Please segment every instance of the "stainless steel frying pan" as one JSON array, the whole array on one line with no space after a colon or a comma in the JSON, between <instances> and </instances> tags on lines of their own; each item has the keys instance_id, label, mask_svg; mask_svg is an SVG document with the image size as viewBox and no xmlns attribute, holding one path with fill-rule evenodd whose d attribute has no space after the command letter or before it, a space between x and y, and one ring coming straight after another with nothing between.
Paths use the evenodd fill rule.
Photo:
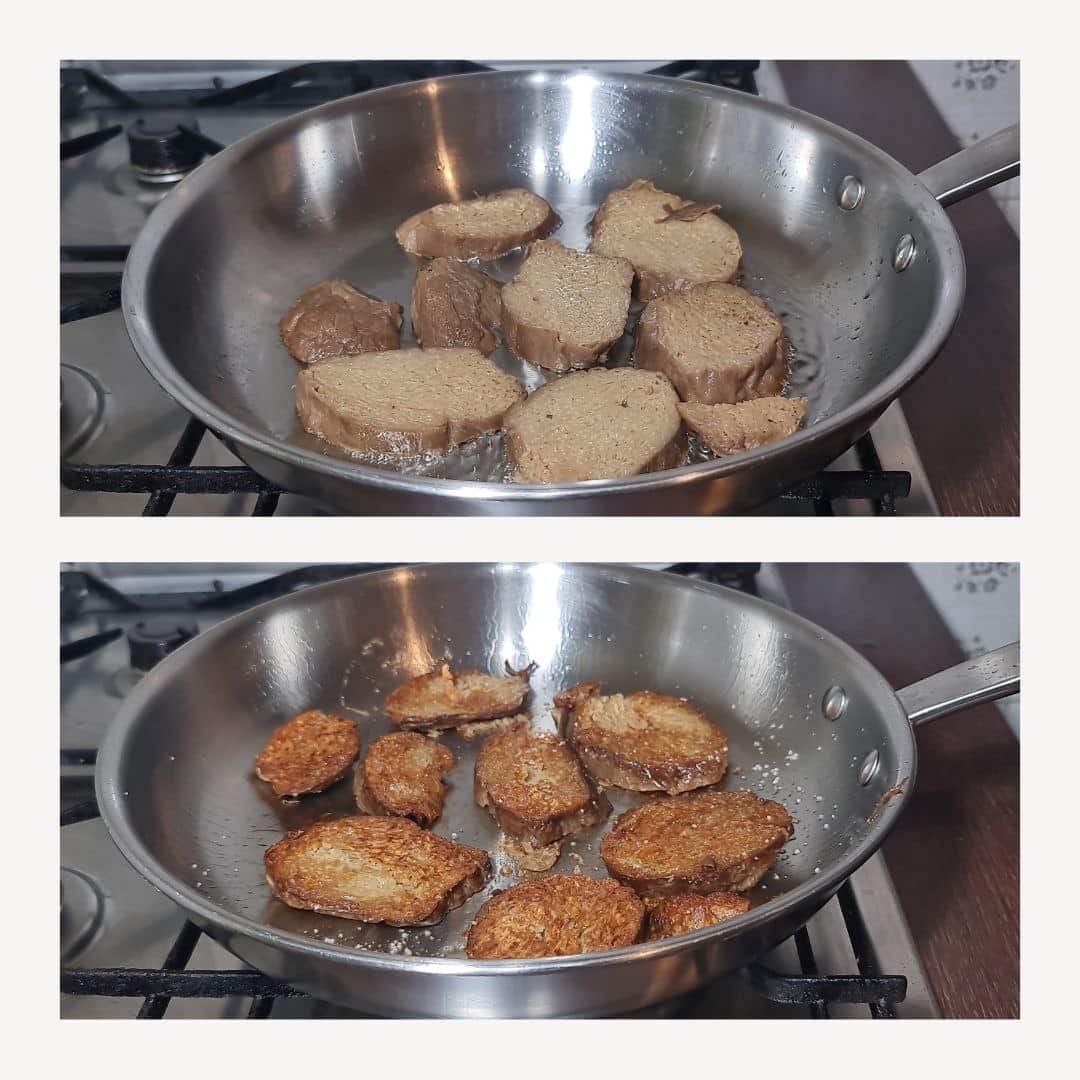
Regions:
<instances>
[{"instance_id":1,"label":"stainless steel frying pan","mask_svg":"<svg viewBox=\"0 0 1080 1080\"><path fill-rule=\"evenodd\" d=\"M127 260L123 286L123 313L135 348L161 386L223 437L242 460L279 485L345 511L369 513L679 513L728 511L755 505L838 457L937 354L957 318L964 292L964 262L958 239L942 207L1019 172L1018 128L989 138L918 176L853 134L808 114L746 94L663 77L547 71L485 73L437 79L364 93L287 119L234 144L198 168L154 211ZM547 486L509 484L498 437L407 467L361 461L305 433L296 422L293 396L296 366L279 342L278 320L297 294L319 280L338 276L379 297L407 304L416 265L397 248L392 232L405 217L427 206L512 186L527 186L552 202L565 222L555 236L570 247L587 245L586 223L607 192L639 176L693 199L716 201L741 235L745 254L742 282L782 316L792 345L792 391L810 398L807 429L780 444L716 461L696 452L687 466L638 478ZM532 390L547 376L500 348L494 358ZM511 277L521 256L509 256L493 267L497 277ZM612 363L630 362L629 334L612 349Z\"/></svg>"},{"instance_id":2,"label":"stainless steel frying pan","mask_svg":"<svg viewBox=\"0 0 1080 1080\"><path fill-rule=\"evenodd\" d=\"M912 724L1018 689L1018 649L1014 646L895 693L877 672L847 645L798 616L746 595L660 572L591 565L425 565L329 583L255 608L200 635L154 669L130 696L98 753L97 792L103 818L126 859L224 946L255 967L324 999L378 1014L462 1017L582 1015L629 1011L682 993L755 959L801 926L880 845L912 792L917 758ZM462 955L464 933L486 895L517 880L497 845L498 830L471 795L476 743L454 734L445 739L458 759L438 833L488 849L497 867L493 884L435 927L402 931L293 910L273 899L263 876L262 852L286 831L327 814L355 813L350 783L291 804L273 798L252 773L252 761L273 727L301 709L322 706L356 718L365 745L389 728L380 703L390 688L445 659L459 666L498 669L535 661L533 714L542 718L556 691L584 678L598 679L614 691L647 688L688 696L725 727L730 739L732 772L725 786L753 790L781 801L796 818L795 835L746 915L692 935L605 953L523 962L472 962ZM566 845L555 871L606 875L598 853L606 822ZM616 813L643 797L612 790Z\"/></svg>"}]
</instances>

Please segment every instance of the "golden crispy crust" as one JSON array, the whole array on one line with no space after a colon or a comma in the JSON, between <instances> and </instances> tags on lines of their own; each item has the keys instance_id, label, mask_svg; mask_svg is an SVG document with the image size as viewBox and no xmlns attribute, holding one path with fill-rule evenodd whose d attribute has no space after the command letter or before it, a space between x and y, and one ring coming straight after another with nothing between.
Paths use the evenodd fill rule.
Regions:
<instances>
[{"instance_id":1,"label":"golden crispy crust","mask_svg":"<svg viewBox=\"0 0 1080 1080\"><path fill-rule=\"evenodd\" d=\"M654 800L621 815L601 843L600 855L612 876L648 896L663 896L684 892L710 893L722 890L744 891L754 886L776 860L784 843L794 834L791 817L782 805L747 792L708 791Z\"/></svg>"},{"instance_id":2,"label":"golden crispy crust","mask_svg":"<svg viewBox=\"0 0 1080 1080\"><path fill-rule=\"evenodd\" d=\"M554 735L532 731L526 719L512 728L492 734L481 747L476 761L474 791L477 805L487 807L504 832L511 836L529 841L533 846L545 846L604 820L610 811L609 801L594 788L566 743Z\"/></svg>"},{"instance_id":3,"label":"golden crispy crust","mask_svg":"<svg viewBox=\"0 0 1080 1080\"><path fill-rule=\"evenodd\" d=\"M360 741L355 724L350 720L318 710L311 710L300 714L275 730L268 743L255 759L255 772L260 779L270 782L276 795L289 796L320 792L343 778L359 755Z\"/></svg>"},{"instance_id":4,"label":"golden crispy crust","mask_svg":"<svg viewBox=\"0 0 1080 1080\"><path fill-rule=\"evenodd\" d=\"M471 959L521 959L572 955L624 947L639 940L644 920L644 906L631 890L609 880L598 881L581 875L556 875L496 893L481 907L467 935L466 953Z\"/></svg>"},{"instance_id":5,"label":"golden crispy crust","mask_svg":"<svg viewBox=\"0 0 1080 1080\"><path fill-rule=\"evenodd\" d=\"M500 718L518 713L528 694L532 665L517 672L507 666L507 675L499 677L475 670L455 673L445 664L440 669L417 677L397 688L387 696L384 707L391 720L399 727L421 730L451 728L468 722Z\"/></svg>"},{"instance_id":6,"label":"golden crispy crust","mask_svg":"<svg viewBox=\"0 0 1080 1080\"><path fill-rule=\"evenodd\" d=\"M749 910L750 902L746 897L727 892L717 892L707 895L687 893L667 897L648 903L648 938L652 940L686 934L715 925Z\"/></svg>"},{"instance_id":7,"label":"golden crispy crust","mask_svg":"<svg viewBox=\"0 0 1080 1080\"><path fill-rule=\"evenodd\" d=\"M290 833L266 851L264 860L267 878L276 897L290 906L365 922L383 922L396 926L428 925L441 921L447 913L481 889L491 875L490 859L485 851L450 842L401 817L358 816L320 822Z\"/></svg>"},{"instance_id":8,"label":"golden crispy crust","mask_svg":"<svg viewBox=\"0 0 1080 1080\"><path fill-rule=\"evenodd\" d=\"M436 741L414 732L398 732L381 737L373 743L355 776L354 787L359 808L369 813L394 815L411 818L421 825L430 825L440 817L446 790L441 777L453 768L455 759L451 751Z\"/></svg>"},{"instance_id":9,"label":"golden crispy crust","mask_svg":"<svg viewBox=\"0 0 1080 1080\"><path fill-rule=\"evenodd\" d=\"M600 782L638 791L663 791L674 794L720 782L726 771L729 758L725 733L699 709L683 699L642 690L626 695L602 695L584 692L593 684L584 684L560 695L566 702L578 695L563 725L567 739L592 776Z\"/></svg>"}]
</instances>

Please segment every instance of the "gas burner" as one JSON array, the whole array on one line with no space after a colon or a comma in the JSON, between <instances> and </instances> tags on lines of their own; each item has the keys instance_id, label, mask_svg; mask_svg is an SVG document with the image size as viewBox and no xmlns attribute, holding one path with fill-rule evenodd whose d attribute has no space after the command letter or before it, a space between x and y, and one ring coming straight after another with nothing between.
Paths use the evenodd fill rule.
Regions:
<instances>
[{"instance_id":1,"label":"gas burner","mask_svg":"<svg viewBox=\"0 0 1080 1080\"><path fill-rule=\"evenodd\" d=\"M165 121L148 121L140 117L126 129L131 165L138 179L145 183L158 184L175 183L201 162L207 151L198 136L198 124L194 121L187 125Z\"/></svg>"},{"instance_id":2,"label":"gas burner","mask_svg":"<svg viewBox=\"0 0 1080 1080\"><path fill-rule=\"evenodd\" d=\"M152 669L157 663L196 635L198 631L194 624L177 624L163 620L139 621L126 635L129 647L131 667L139 672L146 672Z\"/></svg>"},{"instance_id":3,"label":"gas burner","mask_svg":"<svg viewBox=\"0 0 1080 1080\"><path fill-rule=\"evenodd\" d=\"M103 421L105 392L99 382L91 375L81 369L68 364L61 364L61 452L65 458L88 443L99 429Z\"/></svg>"},{"instance_id":4,"label":"gas burner","mask_svg":"<svg viewBox=\"0 0 1080 1080\"><path fill-rule=\"evenodd\" d=\"M78 871L62 866L60 876L61 908L61 963L68 963L84 951L94 938L102 924L104 916L104 898L100 889L90 878Z\"/></svg>"}]
</instances>

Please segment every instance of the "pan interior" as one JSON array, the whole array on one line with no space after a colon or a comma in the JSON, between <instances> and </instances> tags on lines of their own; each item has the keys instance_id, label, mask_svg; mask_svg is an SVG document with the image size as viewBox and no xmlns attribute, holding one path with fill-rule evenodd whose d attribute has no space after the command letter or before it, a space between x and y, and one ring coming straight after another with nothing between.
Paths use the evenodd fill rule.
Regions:
<instances>
[{"instance_id":1,"label":"pan interior","mask_svg":"<svg viewBox=\"0 0 1080 1080\"><path fill-rule=\"evenodd\" d=\"M397 247L393 231L407 216L428 206L514 186L527 187L549 200L564 220L555 237L571 247L586 247L588 221L607 193L641 176L690 199L721 202L721 212L740 232L745 254L740 282L765 299L786 325L793 363L790 393L809 398L808 424L833 416L878 386L901 363L927 329L956 255L952 230L925 189L886 158L838 130L747 96L670 80L569 73L507 73L425 82L351 98L286 122L212 159L178 188L147 226L145 281L128 313L136 340L154 337L172 367L172 390L185 384L252 434L337 459L451 479L506 480L505 461L499 436L488 437L452 453L408 460L351 456L304 432L296 421L293 390L298 368L279 341L278 321L297 295L319 280L342 277L366 292L406 307L403 346L414 344L408 312L416 262ZM531 390L551 376L499 349L492 358ZM892 251L905 233L914 235L920 254L902 275L892 269ZM859 177L866 191L855 210L842 209L837 198L847 176ZM489 267L503 281L513 276L521 256L513 253ZM611 351L611 363L630 363L630 332Z\"/></svg>"},{"instance_id":2,"label":"pan interior","mask_svg":"<svg viewBox=\"0 0 1080 1080\"><path fill-rule=\"evenodd\" d=\"M324 794L283 802L253 775L253 760L275 726L307 707L334 710L358 722L364 750L391 727L380 709L383 697L400 682L445 661L461 669L537 663L530 709L540 726L549 726L553 693L582 679L600 679L609 692L647 689L687 696L729 733L732 769L723 787L753 791L784 803L795 820L795 834L775 868L751 896L756 906L815 878L864 838L879 798L912 768L905 719L869 666L855 666L835 641L809 632L801 621L742 596L664 575L595 567L541 564L532 566L432 567L354 579L296 595L239 617L202 636L149 675L130 706L116 772L107 785L119 794L117 815L156 865L154 873L232 917L342 949L442 957L462 956L465 931L486 896L524 879L500 845L496 824L472 799L473 766L479 742L452 733L443 739L458 759L437 834L489 850L496 870L492 883L437 926L405 930L367 925L289 908L273 899L263 873L263 851L287 831L321 818L355 812L350 778ZM607 876L598 849L611 820L566 843L554 872ZM848 707L835 723L823 719L820 703L837 683L847 692ZM881 751L881 767L869 786L859 785L859 765L871 750ZM616 813L645 798L609 788Z\"/></svg>"}]
</instances>

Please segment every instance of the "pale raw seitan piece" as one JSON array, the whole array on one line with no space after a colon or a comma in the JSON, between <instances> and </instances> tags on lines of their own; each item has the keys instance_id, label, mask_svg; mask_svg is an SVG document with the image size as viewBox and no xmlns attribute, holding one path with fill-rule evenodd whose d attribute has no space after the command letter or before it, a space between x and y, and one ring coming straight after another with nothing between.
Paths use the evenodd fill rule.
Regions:
<instances>
[{"instance_id":1,"label":"pale raw seitan piece","mask_svg":"<svg viewBox=\"0 0 1080 1080\"><path fill-rule=\"evenodd\" d=\"M706 895L687 893L665 897L647 904L648 938L652 940L682 935L713 926L748 911L751 904L746 897L731 892L717 892Z\"/></svg>"},{"instance_id":2,"label":"pale raw seitan piece","mask_svg":"<svg viewBox=\"0 0 1080 1080\"><path fill-rule=\"evenodd\" d=\"M676 467L684 460L687 450L686 437L677 408L678 398L668 379L658 374L625 368L599 369L567 376L541 387L509 411L504 420L505 443L515 483L555 483L625 477Z\"/></svg>"},{"instance_id":3,"label":"pale raw seitan piece","mask_svg":"<svg viewBox=\"0 0 1080 1080\"><path fill-rule=\"evenodd\" d=\"M442 777L453 768L455 761L453 753L439 742L414 732L399 732L382 736L373 743L355 775L354 788L359 808L367 813L407 817L424 826L433 824L440 817L446 792Z\"/></svg>"},{"instance_id":4,"label":"pale raw seitan piece","mask_svg":"<svg viewBox=\"0 0 1080 1080\"><path fill-rule=\"evenodd\" d=\"M360 921L403 926L432 925L486 885L491 873L490 859L485 851L448 841L401 817L354 816L316 823L291 833L264 852L266 876L276 898L293 907Z\"/></svg>"},{"instance_id":5,"label":"pale raw seitan piece","mask_svg":"<svg viewBox=\"0 0 1080 1080\"><path fill-rule=\"evenodd\" d=\"M456 673L444 664L439 669L414 678L391 692L385 700L384 710L398 727L421 730L454 728L470 722L496 719L514 715L520 710L529 692L529 680L535 665L517 671L506 665L506 676L496 676L473 670Z\"/></svg>"},{"instance_id":6,"label":"pale raw seitan piece","mask_svg":"<svg viewBox=\"0 0 1080 1080\"><path fill-rule=\"evenodd\" d=\"M466 953L470 959L524 959L572 955L620 948L633 944L641 938L645 907L633 891L609 880L598 881L582 875L554 875L496 893L482 905L467 935Z\"/></svg>"},{"instance_id":7,"label":"pale raw seitan piece","mask_svg":"<svg viewBox=\"0 0 1080 1080\"><path fill-rule=\"evenodd\" d=\"M777 859L785 842L794 834L791 817L782 805L747 792L705 791L654 800L621 815L601 843L600 855L612 876L646 896L663 896L686 892L746 891L754 886Z\"/></svg>"},{"instance_id":8,"label":"pale raw seitan piece","mask_svg":"<svg viewBox=\"0 0 1080 1080\"><path fill-rule=\"evenodd\" d=\"M362 452L403 455L445 451L498 429L507 410L526 395L522 386L476 349L409 349L328 359L301 371L296 384L297 412L304 429L339 447Z\"/></svg>"},{"instance_id":9,"label":"pale raw seitan piece","mask_svg":"<svg viewBox=\"0 0 1080 1080\"><path fill-rule=\"evenodd\" d=\"M318 284L305 291L293 304L280 322L282 340L290 354L299 362L307 364L333 357L399 348L403 309L400 304L375 300L341 280L330 280Z\"/></svg>"},{"instance_id":10,"label":"pale raw seitan piece","mask_svg":"<svg viewBox=\"0 0 1080 1080\"><path fill-rule=\"evenodd\" d=\"M514 354L549 370L562 371L592 367L625 330L634 270L627 260L568 249L556 241L542 241L533 245L514 279L502 288L502 329L505 342Z\"/></svg>"},{"instance_id":11,"label":"pale raw seitan piece","mask_svg":"<svg viewBox=\"0 0 1080 1080\"><path fill-rule=\"evenodd\" d=\"M788 378L786 341L783 326L762 301L738 286L711 282L655 299L646 306L639 321L635 339L634 360L636 367L660 371L671 380L683 401L711 404L730 404L779 394Z\"/></svg>"},{"instance_id":12,"label":"pale raw seitan piece","mask_svg":"<svg viewBox=\"0 0 1080 1080\"><path fill-rule=\"evenodd\" d=\"M359 755L360 740L355 723L348 719L318 710L309 710L294 717L274 731L268 743L255 759L255 772L260 779L270 783L276 796L292 796L320 792L343 779Z\"/></svg>"},{"instance_id":13,"label":"pale raw seitan piece","mask_svg":"<svg viewBox=\"0 0 1080 1080\"><path fill-rule=\"evenodd\" d=\"M489 260L495 259L513 249L550 234L560 223L559 217L544 199L524 189L514 188L460 202L439 204L410 217L398 227L395 234L399 244L407 253L431 258L442 257Z\"/></svg>"},{"instance_id":14,"label":"pale raw seitan piece","mask_svg":"<svg viewBox=\"0 0 1080 1080\"><path fill-rule=\"evenodd\" d=\"M415 336L424 348L441 347L457 347L474 348L488 356L499 344L492 331L499 325L501 309L500 286L496 281L464 262L447 258L439 258L421 266L417 272L411 296L411 317Z\"/></svg>"},{"instance_id":15,"label":"pale raw seitan piece","mask_svg":"<svg viewBox=\"0 0 1080 1080\"><path fill-rule=\"evenodd\" d=\"M699 709L684 699L640 690L629 694L602 695L597 692L579 695L577 703L567 706L561 726L566 738L592 776L602 783L637 791L664 791L671 795L720 782L728 765L728 745L725 733ZM564 702L571 699L573 689L560 696Z\"/></svg>"},{"instance_id":16,"label":"pale raw seitan piece","mask_svg":"<svg viewBox=\"0 0 1080 1080\"><path fill-rule=\"evenodd\" d=\"M637 179L626 188L609 193L593 218L591 250L601 254L624 257L632 263L637 275L636 298L643 301L702 282L731 282L739 267L742 251L738 235L732 227L714 212L719 206L713 203L694 203L658 189L649 180Z\"/></svg>"},{"instance_id":17,"label":"pale raw seitan piece","mask_svg":"<svg viewBox=\"0 0 1080 1080\"><path fill-rule=\"evenodd\" d=\"M554 734L533 731L525 719L513 727L490 735L480 747L475 767L474 793L477 804L488 809L502 830L510 836L528 841L532 846L546 846L605 820L611 808L607 798L595 788L567 744Z\"/></svg>"},{"instance_id":18,"label":"pale raw seitan piece","mask_svg":"<svg viewBox=\"0 0 1080 1080\"><path fill-rule=\"evenodd\" d=\"M731 405L723 404L680 403L678 409L687 427L696 432L717 455L724 456L759 447L791 436L802 427L806 415L807 399L772 396Z\"/></svg>"}]
</instances>

